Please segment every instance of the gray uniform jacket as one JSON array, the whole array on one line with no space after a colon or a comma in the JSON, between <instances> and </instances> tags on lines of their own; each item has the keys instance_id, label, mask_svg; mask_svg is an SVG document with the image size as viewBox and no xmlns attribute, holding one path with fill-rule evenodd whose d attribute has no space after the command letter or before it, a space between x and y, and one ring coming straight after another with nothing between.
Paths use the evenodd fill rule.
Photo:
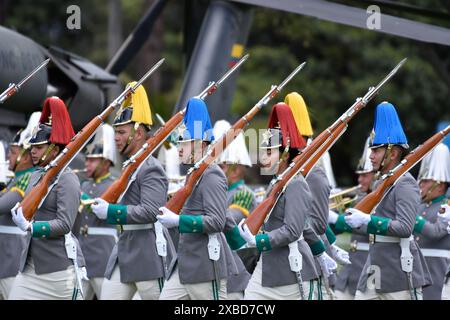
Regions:
<instances>
[{"instance_id":1,"label":"gray uniform jacket","mask_svg":"<svg viewBox=\"0 0 450 320\"><path fill-rule=\"evenodd\" d=\"M156 247L156 237L154 227L153 229L135 230L123 231L113 249L106 268L105 277L110 279L116 262L120 269L120 278L123 283L153 280L160 278L165 277L164 268L162 258L158 255ZM159 208L163 206L166 202L168 187L168 181L162 166L158 160L150 156L142 165L134 180L119 203L127 206L126 224L148 224L157 222L156 216L159 212ZM173 247L170 237L164 227L167 244L167 261L169 265L172 258L175 253L171 248Z\"/></svg>"},{"instance_id":2,"label":"gray uniform jacket","mask_svg":"<svg viewBox=\"0 0 450 320\"><path fill-rule=\"evenodd\" d=\"M343 292L347 289L351 295L355 295L357 287L358 281L368 256L368 251L359 250L355 249L358 243L362 243L369 244L369 236L366 234L360 234L353 232L351 236L351 247L349 251L349 257L351 264L347 265L343 265L336 277L335 286L334 288L342 292ZM367 193L362 193L364 194L359 194L353 205L359 202Z\"/></svg>"},{"instance_id":3,"label":"gray uniform jacket","mask_svg":"<svg viewBox=\"0 0 450 320\"><path fill-rule=\"evenodd\" d=\"M23 236L12 234L8 234L0 233L0 255L1 259L0 266L0 279L16 276L19 270L20 260L23 243L22 238ZM22 201L22 196L17 192L9 190L15 186L18 177L14 177L0 194L0 226L16 227L16 226L12 219L10 210L14 207L16 203ZM31 174L30 172L25 174Z\"/></svg>"},{"instance_id":4,"label":"gray uniform jacket","mask_svg":"<svg viewBox=\"0 0 450 320\"><path fill-rule=\"evenodd\" d=\"M308 185L302 176L296 176L288 185L285 191L278 201L264 227L264 231L268 234L270 243L272 250L261 252L262 266L262 285L266 287L271 287L289 285L298 283L297 277L295 273L291 271L288 258L289 254L289 244L299 239L303 232L308 215L311 211L311 194ZM314 265L312 254L308 245L303 239L298 242L298 248L302 256L303 266L301 273L303 282L317 278L315 270L304 266Z\"/></svg>"},{"instance_id":5,"label":"gray uniform jacket","mask_svg":"<svg viewBox=\"0 0 450 320\"><path fill-rule=\"evenodd\" d=\"M79 229L76 234L78 238L82 251L86 261L87 274L89 278L98 277L103 277L105 272L107 263L115 243L114 237L106 235L89 235L89 228L110 228L115 231L116 227L106 223L106 221L98 218L89 207L83 207L82 211L78 215L75 223L76 227L73 229ZM100 197L107 188L113 183L114 179L110 175L98 182L96 182L92 179L83 182L80 189L91 198Z\"/></svg>"},{"instance_id":6,"label":"gray uniform jacket","mask_svg":"<svg viewBox=\"0 0 450 320\"><path fill-rule=\"evenodd\" d=\"M251 277L250 273L247 270L241 258L236 251L232 251L233 256L237 267L238 273L230 275L227 280L227 292L229 293L240 292L244 291ZM235 208L228 208L226 214L226 223L224 233L234 228L246 216L239 209ZM241 184L234 189L227 191L227 204L229 207L232 203L232 200L235 193L241 190L252 192L245 184ZM255 248L250 248L248 249L241 249L247 251L256 252ZM254 207L254 200L252 206L249 211L249 212L253 211Z\"/></svg>"},{"instance_id":7,"label":"gray uniform jacket","mask_svg":"<svg viewBox=\"0 0 450 320\"><path fill-rule=\"evenodd\" d=\"M383 199L376 208L373 215L391 219L387 231L386 236L405 238L409 238L412 234L415 222L415 219L420 202L420 195L417 183L413 176L408 172L398 179L396 184L389 190ZM367 271L370 265L376 265L380 273L378 289L376 287L377 292L386 293L409 290L406 273L401 268L401 249L399 243L385 243L377 242L375 237L375 243L370 246L368 257L366 262L358 284L358 290L365 292L368 274ZM430 274L424 258L420 251L419 247L415 241L410 241L410 250L414 260L413 265L412 278L414 288L418 288L423 287L432 283ZM367 225L360 228L367 228Z\"/></svg>"},{"instance_id":8,"label":"gray uniform jacket","mask_svg":"<svg viewBox=\"0 0 450 320\"><path fill-rule=\"evenodd\" d=\"M421 249L433 249L450 250L450 236L447 232L447 224L436 218L439 211L442 201L432 203L422 203L418 212L421 217L427 219L420 234L415 233L416 239ZM433 285L423 288L423 298L426 300L440 300L444 283L449 266L449 260L441 257L427 257L425 254L425 259L432 277Z\"/></svg>"},{"instance_id":9,"label":"gray uniform jacket","mask_svg":"<svg viewBox=\"0 0 450 320\"><path fill-rule=\"evenodd\" d=\"M30 231L25 239L25 244L22 252L20 264L20 271L23 272L28 258L32 258L34 265L36 274L45 274L65 270L74 263L67 256L65 245L65 234L71 233L77 214L80 201L81 190L78 178L68 167L60 175L59 181L51 190L44 201L42 205L35 214L34 219L35 222L48 222L50 226L50 235L47 237L43 236L38 238L32 236ZM42 170L35 170L32 175L25 194L29 193L33 187L38 181L43 172ZM78 258L78 266L82 268L85 264L81 249L76 238L71 234L77 244Z\"/></svg>"},{"instance_id":10,"label":"gray uniform jacket","mask_svg":"<svg viewBox=\"0 0 450 320\"><path fill-rule=\"evenodd\" d=\"M306 179L306 181L310 189L313 200L310 215L310 219L309 223L316 234L320 236L327 248L329 247L329 244L325 234L326 229L328 225L329 203L329 198L331 189L325 172L323 168L317 165L310 171ZM320 276L322 272L319 264L316 260L316 268ZM329 278L330 284L334 283L335 276L331 275ZM330 255L330 251L326 252Z\"/></svg>"},{"instance_id":11,"label":"gray uniform jacket","mask_svg":"<svg viewBox=\"0 0 450 320\"><path fill-rule=\"evenodd\" d=\"M213 261L209 259L208 248L207 248L209 240L208 234L219 233L220 251L220 257L216 264L218 268L218 272L221 279L226 278L230 275L238 273L234 258L223 233L225 227L227 204L227 180L223 172L218 165L213 164L206 169L181 211L181 215L189 215L202 216L202 233L180 233L178 245L178 269L180 282L183 284L191 284L215 280Z\"/></svg>"}]
</instances>

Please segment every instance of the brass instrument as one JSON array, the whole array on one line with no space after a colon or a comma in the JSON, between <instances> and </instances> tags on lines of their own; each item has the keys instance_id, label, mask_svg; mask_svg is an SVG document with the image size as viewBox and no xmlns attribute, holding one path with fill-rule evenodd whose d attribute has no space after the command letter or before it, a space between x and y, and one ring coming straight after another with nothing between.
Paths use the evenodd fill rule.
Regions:
<instances>
[{"instance_id":1,"label":"brass instrument","mask_svg":"<svg viewBox=\"0 0 450 320\"><path fill-rule=\"evenodd\" d=\"M360 184L356 186L352 187L344 190L340 192L333 194L329 196L330 202L329 209L333 209L339 211L345 211L347 205L354 201L354 197L350 197L350 196L345 197L345 195L354 193L355 192L360 188Z\"/></svg>"}]
</instances>

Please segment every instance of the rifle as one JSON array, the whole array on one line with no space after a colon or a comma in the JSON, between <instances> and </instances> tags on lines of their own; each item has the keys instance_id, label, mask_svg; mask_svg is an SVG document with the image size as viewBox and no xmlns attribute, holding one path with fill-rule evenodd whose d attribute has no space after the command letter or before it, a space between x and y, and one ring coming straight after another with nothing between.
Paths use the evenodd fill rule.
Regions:
<instances>
[{"instance_id":1,"label":"rifle","mask_svg":"<svg viewBox=\"0 0 450 320\"><path fill-rule=\"evenodd\" d=\"M2 104L9 98L19 91L23 84L27 82L30 79L41 69L49 63L50 59L51 58L48 58L21 80L18 84L12 83L10 83L8 87L4 92L0 94L0 104Z\"/></svg>"},{"instance_id":2,"label":"rifle","mask_svg":"<svg viewBox=\"0 0 450 320\"><path fill-rule=\"evenodd\" d=\"M117 203L128 189L140 167L144 162L167 138L171 133L174 130L179 126L183 119L186 109L186 107L177 113L162 126L157 131L153 136L149 138L143 146L123 164L122 172L119 178L111 184L100 197L109 203ZM216 82L212 81L197 97L203 100L208 96L213 94L224 81L244 62L248 59L249 55L246 54Z\"/></svg>"},{"instance_id":3,"label":"rifle","mask_svg":"<svg viewBox=\"0 0 450 320\"><path fill-rule=\"evenodd\" d=\"M365 213L370 214L377 204L382 201L384 197L388 192L396 183L400 177L411 169L439 143L441 142L450 131L450 125L446 127L446 128L435 134L408 154L399 164L381 177L381 182L376 189L364 197L355 207L357 209Z\"/></svg>"},{"instance_id":4,"label":"rifle","mask_svg":"<svg viewBox=\"0 0 450 320\"><path fill-rule=\"evenodd\" d=\"M272 86L271 88L262 99L260 99L256 105L241 118L225 133L213 144L204 157L200 160L189 170L184 187L177 191L165 205L168 209L175 213L179 214L185 202L192 192L196 184L201 177L203 173L207 168L226 148L262 108L266 104L279 93L286 84L303 68L306 62L304 62L296 68L282 83L277 86Z\"/></svg>"},{"instance_id":5,"label":"rifle","mask_svg":"<svg viewBox=\"0 0 450 320\"><path fill-rule=\"evenodd\" d=\"M60 175L63 171L86 144L94 134L98 128L114 110L118 106L138 88L165 60L162 59L152 67L134 86L126 88L101 114L96 116L75 135L67 146L59 153L57 157L53 160L44 168L44 172L37 183L25 197L21 203L24 215L27 220L31 220L35 212L42 204L54 185L56 185Z\"/></svg>"},{"instance_id":6,"label":"rifle","mask_svg":"<svg viewBox=\"0 0 450 320\"><path fill-rule=\"evenodd\" d=\"M357 98L354 104L329 127L325 130L317 137L298 155L293 159L289 166L284 172L271 182L270 187L272 188L265 198L255 209L249 217L247 217L245 222L253 234L257 234L260 228L267 220L270 214L289 183L300 171L306 178L306 176L325 151L329 150L336 141L346 130L349 122L361 109L365 107L368 103L378 92L385 83L392 78L397 71L406 62L406 57L375 87L370 87L366 94L361 98Z\"/></svg>"}]
</instances>

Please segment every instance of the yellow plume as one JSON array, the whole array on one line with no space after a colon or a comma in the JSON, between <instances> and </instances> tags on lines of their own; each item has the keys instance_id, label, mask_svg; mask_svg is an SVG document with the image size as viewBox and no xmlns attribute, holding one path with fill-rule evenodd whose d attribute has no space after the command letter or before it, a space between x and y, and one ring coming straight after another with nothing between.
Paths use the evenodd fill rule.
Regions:
<instances>
[{"instance_id":1,"label":"yellow plume","mask_svg":"<svg viewBox=\"0 0 450 320\"><path fill-rule=\"evenodd\" d=\"M284 102L290 107L294 117L295 122L300 133L300 135L309 137L313 135L313 132L308 112L307 107L301 95L296 92L293 92L286 95Z\"/></svg>"},{"instance_id":2,"label":"yellow plume","mask_svg":"<svg viewBox=\"0 0 450 320\"><path fill-rule=\"evenodd\" d=\"M153 124L152 120L151 107L144 87L141 84L135 91L135 92L128 97L123 103L122 107L124 108L131 107L133 110L131 121L135 122L139 122L145 125L151 125ZM126 86L132 86L136 84L136 82L131 82Z\"/></svg>"}]
</instances>

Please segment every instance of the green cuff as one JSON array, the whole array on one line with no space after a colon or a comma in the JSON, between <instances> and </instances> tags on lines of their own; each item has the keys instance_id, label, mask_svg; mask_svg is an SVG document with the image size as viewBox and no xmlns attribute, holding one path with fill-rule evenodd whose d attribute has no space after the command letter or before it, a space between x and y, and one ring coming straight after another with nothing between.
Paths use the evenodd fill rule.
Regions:
<instances>
[{"instance_id":1,"label":"green cuff","mask_svg":"<svg viewBox=\"0 0 450 320\"><path fill-rule=\"evenodd\" d=\"M329 225L328 224L325 232L325 233L328 241L330 245L334 244L336 241L336 237L332 230L331 229Z\"/></svg>"},{"instance_id":2,"label":"green cuff","mask_svg":"<svg viewBox=\"0 0 450 320\"><path fill-rule=\"evenodd\" d=\"M50 236L50 226L49 222L45 221L41 221L43 222L36 222L32 223L32 236L36 238L46 238Z\"/></svg>"},{"instance_id":3,"label":"green cuff","mask_svg":"<svg viewBox=\"0 0 450 320\"><path fill-rule=\"evenodd\" d=\"M200 215L182 215L184 214L180 215L179 224L179 232L182 233L203 233L202 216Z\"/></svg>"},{"instance_id":4,"label":"green cuff","mask_svg":"<svg viewBox=\"0 0 450 320\"><path fill-rule=\"evenodd\" d=\"M270 240L268 234L257 234L255 237L256 245L257 249L261 252L266 251L268 251L272 249L270 242Z\"/></svg>"},{"instance_id":5,"label":"green cuff","mask_svg":"<svg viewBox=\"0 0 450 320\"><path fill-rule=\"evenodd\" d=\"M127 212L127 207L126 205L116 204L109 204L107 212L107 223L110 224L118 224L123 225L127 224L126 220Z\"/></svg>"},{"instance_id":6,"label":"green cuff","mask_svg":"<svg viewBox=\"0 0 450 320\"><path fill-rule=\"evenodd\" d=\"M426 219L420 216L416 216L416 219L414 227L414 232L417 233L421 233L425 225L426 221Z\"/></svg>"},{"instance_id":7,"label":"green cuff","mask_svg":"<svg viewBox=\"0 0 450 320\"><path fill-rule=\"evenodd\" d=\"M340 214L335 225L335 229L336 233L348 232L352 232L352 228L345 222L345 216Z\"/></svg>"},{"instance_id":8,"label":"green cuff","mask_svg":"<svg viewBox=\"0 0 450 320\"><path fill-rule=\"evenodd\" d=\"M87 200L92 198L87 194L83 192L81 195L81 200Z\"/></svg>"},{"instance_id":9,"label":"green cuff","mask_svg":"<svg viewBox=\"0 0 450 320\"><path fill-rule=\"evenodd\" d=\"M324 242L321 240L318 241L314 243L309 245L313 255L316 256L324 252L326 249Z\"/></svg>"},{"instance_id":10,"label":"green cuff","mask_svg":"<svg viewBox=\"0 0 450 320\"><path fill-rule=\"evenodd\" d=\"M386 235L388 228L391 219L388 218L371 215L371 219L367 227L367 233L372 234Z\"/></svg>"},{"instance_id":11,"label":"green cuff","mask_svg":"<svg viewBox=\"0 0 450 320\"><path fill-rule=\"evenodd\" d=\"M226 232L224 232L227 242L229 246L232 250L236 250L242 247L247 242L240 235L239 231L238 226L235 226L234 228Z\"/></svg>"}]
</instances>

